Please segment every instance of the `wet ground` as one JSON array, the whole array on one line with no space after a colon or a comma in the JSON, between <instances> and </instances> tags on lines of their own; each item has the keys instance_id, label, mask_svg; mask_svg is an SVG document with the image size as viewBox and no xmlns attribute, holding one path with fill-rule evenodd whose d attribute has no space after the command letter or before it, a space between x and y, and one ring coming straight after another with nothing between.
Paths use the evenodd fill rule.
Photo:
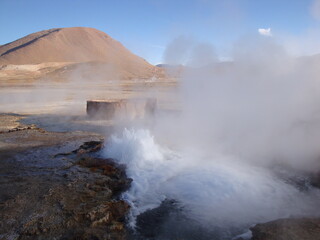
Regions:
<instances>
[{"instance_id":1,"label":"wet ground","mask_svg":"<svg viewBox=\"0 0 320 240\"><path fill-rule=\"evenodd\" d=\"M119 200L119 193L129 187L130 180L126 178L123 168L117 166L110 160L101 162L97 165L95 153L102 145L103 137L97 133L80 131L74 132L50 132L33 125L21 124L22 115L2 114L0 118L0 165L0 239L6 240L13 239L125 239L126 231L124 226L125 216L130 207L123 201ZM99 146L84 147L83 142L95 143Z\"/></svg>"},{"instance_id":2,"label":"wet ground","mask_svg":"<svg viewBox=\"0 0 320 240\"><path fill-rule=\"evenodd\" d=\"M126 177L125 166L120 166L112 159L101 159L99 152L103 145L104 137L113 131L114 126L112 122L88 119L85 115L66 116L54 115L30 115L8 114L0 114L0 240L27 239L122 239L138 240L149 239L163 240L172 239L229 239L243 233L243 229L213 229L207 229L185 216L184 210L176 201L167 199L157 208L146 212L138 216L135 231L126 226L126 217L130 210L130 206L120 198L121 193L130 187L131 180ZM248 238L240 237L236 239L266 240L289 239L319 239L320 234L319 219L290 219L283 221L276 221L269 223L260 224L252 228L253 236ZM317 175L314 185L318 184L320 179ZM294 180L292 184L306 185Z\"/></svg>"}]
</instances>

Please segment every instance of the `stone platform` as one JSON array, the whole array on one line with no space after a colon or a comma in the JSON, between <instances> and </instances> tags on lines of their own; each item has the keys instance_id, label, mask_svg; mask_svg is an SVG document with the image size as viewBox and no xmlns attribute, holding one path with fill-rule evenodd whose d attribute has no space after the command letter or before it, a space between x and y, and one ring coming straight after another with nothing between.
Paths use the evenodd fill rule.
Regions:
<instances>
[{"instance_id":1,"label":"stone platform","mask_svg":"<svg viewBox=\"0 0 320 240\"><path fill-rule=\"evenodd\" d=\"M129 99L107 100L87 100L87 115L94 118L106 119L123 118L131 120L136 119L142 119L148 116L153 115L157 107L157 100L154 98L148 98L144 99Z\"/></svg>"}]
</instances>

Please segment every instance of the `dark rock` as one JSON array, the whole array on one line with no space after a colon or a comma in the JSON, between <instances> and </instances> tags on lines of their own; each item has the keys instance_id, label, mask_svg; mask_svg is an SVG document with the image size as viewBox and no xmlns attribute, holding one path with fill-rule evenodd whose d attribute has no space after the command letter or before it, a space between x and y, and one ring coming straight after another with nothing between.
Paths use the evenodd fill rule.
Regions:
<instances>
[{"instance_id":1,"label":"dark rock","mask_svg":"<svg viewBox=\"0 0 320 240\"><path fill-rule=\"evenodd\" d=\"M320 218L300 218L298 219L281 219L261 224L257 224L257 225L251 228L252 234L252 240L320 240Z\"/></svg>"},{"instance_id":2,"label":"dark rock","mask_svg":"<svg viewBox=\"0 0 320 240\"><path fill-rule=\"evenodd\" d=\"M60 162L63 166L57 165L56 169L50 164L47 175L43 175L43 164L36 168L32 168L33 173L39 171L41 174L27 178L26 187L14 197L10 198L3 196L4 203L0 212L0 240L15 239L23 240L44 239L74 239L122 240L127 238L127 230L124 222L130 207L126 202L118 199L119 194L130 186L131 180L126 177L124 166L117 164L111 159L94 158L95 152L100 150L103 142L97 141L90 141L83 144L76 150L70 153L68 158L57 158L57 154L52 160L45 147L38 151L38 155L25 156L25 160L46 159L43 163L52 162ZM25 168L21 167L24 172Z\"/></svg>"},{"instance_id":3,"label":"dark rock","mask_svg":"<svg viewBox=\"0 0 320 240\"><path fill-rule=\"evenodd\" d=\"M101 141L89 141L84 143L77 149L71 152L63 153L59 153L53 156L55 157L66 156L74 154L80 155L92 153L101 150L102 146L103 146L103 142Z\"/></svg>"},{"instance_id":4,"label":"dark rock","mask_svg":"<svg viewBox=\"0 0 320 240\"><path fill-rule=\"evenodd\" d=\"M170 200L168 199L163 201L159 207L152 209L149 210L139 215L137 219L137 229L144 238L153 238L159 235L159 234L162 230L163 225L167 222L169 222L170 216L170 214L177 211L177 207L176 204L177 204L174 200Z\"/></svg>"},{"instance_id":5,"label":"dark rock","mask_svg":"<svg viewBox=\"0 0 320 240\"><path fill-rule=\"evenodd\" d=\"M127 178L125 171L125 167L122 165L116 164L114 160L112 159L108 159L89 157L82 157L78 162L79 165L83 167L89 168L92 172L96 172L109 177L109 179L108 183L106 183L113 192L116 195L126 190L130 187L132 180L133 179Z\"/></svg>"},{"instance_id":6,"label":"dark rock","mask_svg":"<svg viewBox=\"0 0 320 240\"><path fill-rule=\"evenodd\" d=\"M101 150L102 146L103 146L103 142L101 141L88 141L90 142L86 142L77 149L78 150L73 151L73 153L81 154L93 152L97 152L97 151Z\"/></svg>"},{"instance_id":7,"label":"dark rock","mask_svg":"<svg viewBox=\"0 0 320 240\"><path fill-rule=\"evenodd\" d=\"M320 188L320 172L316 172L318 173L314 173L311 177L311 185L315 187Z\"/></svg>"}]
</instances>

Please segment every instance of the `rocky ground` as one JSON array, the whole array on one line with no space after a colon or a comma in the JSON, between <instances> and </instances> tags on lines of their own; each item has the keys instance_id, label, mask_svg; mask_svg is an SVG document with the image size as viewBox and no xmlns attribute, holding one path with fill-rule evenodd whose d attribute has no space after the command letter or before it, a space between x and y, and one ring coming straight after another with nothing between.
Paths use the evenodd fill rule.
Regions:
<instances>
[{"instance_id":1,"label":"rocky ground","mask_svg":"<svg viewBox=\"0 0 320 240\"><path fill-rule=\"evenodd\" d=\"M125 175L124 167L116 165L112 159L98 159L95 153L100 150L102 143L102 137L97 134L86 132L69 132L61 133L49 132L31 125L22 125L18 122L22 117L18 115L2 114L1 118L0 135L0 219L0 239L6 240L13 239L126 239L126 230L124 226L125 216L129 209L129 205L125 202L118 199L120 193L129 187L131 181Z\"/></svg>"},{"instance_id":2,"label":"rocky ground","mask_svg":"<svg viewBox=\"0 0 320 240\"><path fill-rule=\"evenodd\" d=\"M80 131L50 132L33 125L27 121L22 121L26 116L14 114L0 114L0 240L31 239L159 239L159 224L172 207L164 207L147 212L140 217L137 224L139 233L137 236L128 230L125 224L126 216L130 209L129 205L119 198L120 194L130 187L131 180L126 177L125 166L120 166L112 159L105 159L99 158L99 152L103 144L103 137L97 133ZM283 219L255 225L251 228L252 236L238 239L267 240L320 240L320 219L312 218L294 219ZM315 174L312 178L311 185L320 187L320 174Z\"/></svg>"},{"instance_id":3,"label":"rocky ground","mask_svg":"<svg viewBox=\"0 0 320 240\"><path fill-rule=\"evenodd\" d=\"M252 240L316 240L320 239L320 219L310 218L311 219L305 218L299 219L281 219L262 224L258 224L251 229L252 233Z\"/></svg>"}]
</instances>

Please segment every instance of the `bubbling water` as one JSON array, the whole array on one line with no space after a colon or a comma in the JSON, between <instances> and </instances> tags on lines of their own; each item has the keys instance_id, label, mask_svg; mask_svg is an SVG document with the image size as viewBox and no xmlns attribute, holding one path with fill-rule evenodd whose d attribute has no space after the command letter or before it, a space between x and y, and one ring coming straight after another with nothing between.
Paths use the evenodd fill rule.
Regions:
<instances>
[{"instance_id":1,"label":"bubbling water","mask_svg":"<svg viewBox=\"0 0 320 240\"><path fill-rule=\"evenodd\" d=\"M298 188L283 181L266 168L252 165L233 157L221 155L213 152L187 151L177 152L158 144L155 138L148 129L125 129L121 134L111 136L104 149L103 156L114 158L127 166L127 175L133 179L132 186L122 197L132 205L130 220L130 226L135 227L137 216L149 210L157 207L166 199L173 199L178 202L188 218L195 220L203 226L211 227L244 226L249 226L254 223L267 221L283 217L312 215L317 204L315 199L319 197L319 192L313 189L308 192L301 192Z\"/></svg>"}]
</instances>

